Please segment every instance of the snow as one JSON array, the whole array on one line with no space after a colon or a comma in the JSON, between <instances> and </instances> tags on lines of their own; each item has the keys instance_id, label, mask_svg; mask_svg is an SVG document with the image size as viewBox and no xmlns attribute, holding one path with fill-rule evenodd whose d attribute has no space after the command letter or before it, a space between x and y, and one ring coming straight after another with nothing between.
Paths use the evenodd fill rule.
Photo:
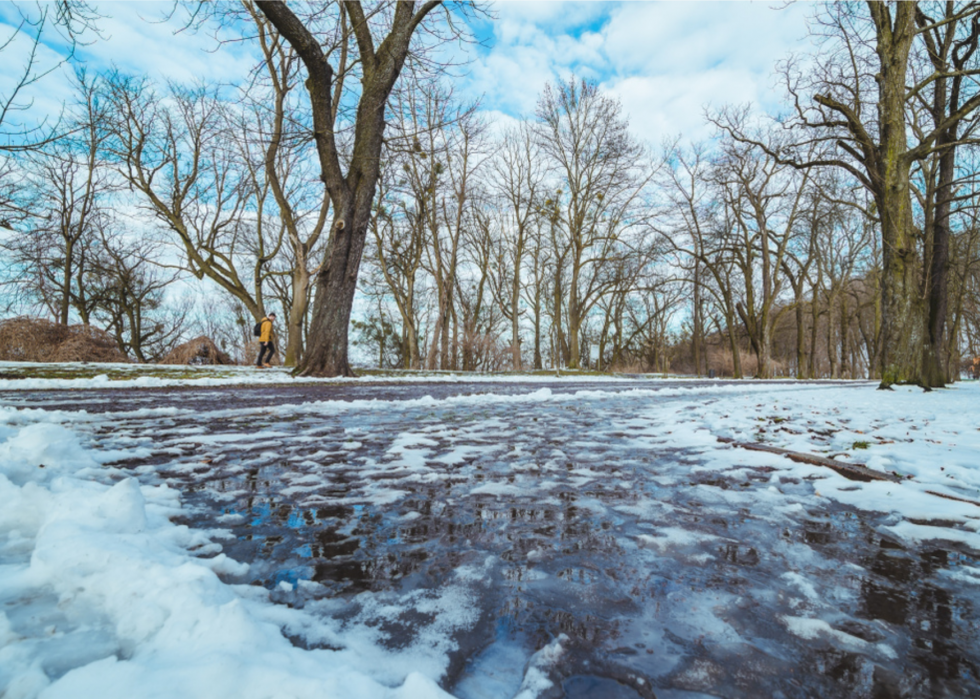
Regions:
<instances>
[{"instance_id":1,"label":"snow","mask_svg":"<svg viewBox=\"0 0 980 699\"><path fill-rule=\"evenodd\" d=\"M532 656L528 662L528 666L522 683L514 699L534 699L552 688L556 682L550 677L551 668L560 662L565 652L563 644L568 643L569 639L566 635L562 634Z\"/></svg>"},{"instance_id":2,"label":"snow","mask_svg":"<svg viewBox=\"0 0 980 699\"><path fill-rule=\"evenodd\" d=\"M899 484L878 481L863 483L848 480L827 469L803 464L789 465L784 457L753 455L752 462L780 467L780 477L817 477L816 494L866 511L898 513L909 519L935 519L955 522L956 529L921 526L908 522L889 530L909 542L936 539L961 542L980 551L980 537L975 530L980 518L980 435L977 407L980 403L980 384L970 382L927 393L913 387L896 387L894 391L800 388L795 391L734 396L726 400L669 407L672 414L684 414L684 424L670 434L670 444L702 449L707 463L702 468L721 470L736 478L732 462L748 458L736 447L716 443L718 437L765 444L795 451L826 456L900 475L908 479ZM663 409L653 409L646 414L651 420L664 419ZM971 504L939 497L935 492L978 503ZM779 492L778 481L772 485Z\"/></svg>"},{"instance_id":3,"label":"snow","mask_svg":"<svg viewBox=\"0 0 980 699\"><path fill-rule=\"evenodd\" d=\"M846 648L862 651L866 651L871 647L879 653L889 658L896 658L895 650L886 644L878 644L873 646L864 640L834 628L824 620L810 618L787 616L783 615L782 620L791 632L805 639L814 639L822 637L829 637Z\"/></svg>"},{"instance_id":4,"label":"snow","mask_svg":"<svg viewBox=\"0 0 980 699\"><path fill-rule=\"evenodd\" d=\"M738 647L749 635L739 611L766 602L780 611L773 619L800 642L829 644L888 664L900 656L895 632L871 642L842 629L843 608L854 603L860 566L823 557L814 549L777 536L830 503L878 516L877 533L911 547L937 541L980 553L980 384L964 383L931 394L904 387L885 394L865 385L763 383L635 385L577 390L538 388L519 393L302 402L267 408L219 408L201 416L179 406L96 412L81 392L77 411L14 406L34 389L208 386L284 380L283 373L239 371L222 378L18 379L0 381L0 411L0 668L0 695L7 697L316 697L425 699L451 696L441 686L464 634L482 622L501 557L470 545L466 559L436 584L329 597L323 585L301 576L266 587L248 584L251 564L228 556L234 528L250 519L239 511L217 512L206 529L175 524L194 512L163 471L202 485L216 504L244 497L233 477L275 459L291 464L276 494L306 508L337 504L389 515L398 528L416 526L470 498L503 502L509 507L566 508L569 491L581 516L615 528L633 521L613 545L644 571L644 591L659 584L664 613L643 602L624 619L620 644L641 643L662 675L710 680L714 671L706 661L682 665L684 643ZM557 632L545 643L529 648L512 638L498 638L472 657L454 692L465 699L503 696L530 699L553 694L574 640ZM560 580L571 580L606 615L590 567L554 569L555 550L544 537L522 541L512 541L524 585L539 585L549 600ZM677 560L685 570L716 564L721 557L786 566L773 580L748 580L738 592L687 585L657 568ZM831 470L720 443L721 437L828 456L903 475L903 482L854 482ZM712 529L690 513L744 511L754 514L729 532ZM980 567L964 564L939 572L942 578L974 592L980 584ZM420 485L445 482L445 496L423 514L411 498ZM411 634L393 644L387 628L404 626L410 618ZM506 517L484 525L511 538ZM740 537L758 534L768 547L750 549ZM208 481L218 474L232 478L221 493ZM604 427L582 433L583 420L602 418ZM125 465L150 457L162 461L132 469ZM474 381L445 375L438 381Z\"/></svg>"},{"instance_id":5,"label":"snow","mask_svg":"<svg viewBox=\"0 0 980 699\"><path fill-rule=\"evenodd\" d=\"M41 423L15 429L5 425L8 438L1 446L0 501L0 601L0 685L5 697L201 697L368 697L410 699L448 697L430 678L411 670L372 673L345 658L349 651L303 650L293 646L280 631L282 622L299 623L245 586L227 584L218 577L242 575L249 567L222 554L207 559L194 555L217 545L204 533L173 524L169 518L181 510L178 495L166 486L140 486L134 478L118 478L112 469L93 472L100 458L67 428ZM444 638L446 629L468 620L459 616L463 592L458 588L449 591L455 598L423 600L431 613L449 609L429 633ZM439 675L431 661L428 673Z\"/></svg>"},{"instance_id":6,"label":"snow","mask_svg":"<svg viewBox=\"0 0 980 699\"><path fill-rule=\"evenodd\" d=\"M358 380L344 377L329 378L293 377L286 367L261 369L251 366L152 366L148 368L161 375L137 375L148 370L147 365L115 363L91 364L73 362L40 364L0 361L0 368L8 375L15 372L23 374L24 378L0 378L0 391L10 390L85 389L114 388L119 389L172 387L181 386L202 388L237 385L302 384L327 384L352 383ZM448 371L408 372L391 370L380 374L366 374L366 380L382 380L388 383L482 383L525 382L531 378L538 383L575 381L575 374L537 374L532 377L526 374L487 374ZM93 366L109 372L85 378L32 377L32 373L76 373L82 370L91 370ZM612 376L588 375L589 382L608 383L622 382L623 378ZM187 373L203 375L195 378L186 377Z\"/></svg>"}]
</instances>

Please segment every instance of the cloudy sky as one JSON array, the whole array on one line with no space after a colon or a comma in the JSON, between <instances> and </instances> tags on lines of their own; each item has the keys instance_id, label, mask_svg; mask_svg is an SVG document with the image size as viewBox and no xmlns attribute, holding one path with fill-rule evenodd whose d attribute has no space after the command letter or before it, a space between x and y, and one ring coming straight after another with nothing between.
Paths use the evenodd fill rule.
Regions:
<instances>
[{"instance_id":1,"label":"cloudy sky","mask_svg":"<svg viewBox=\"0 0 980 699\"><path fill-rule=\"evenodd\" d=\"M497 20L492 23L492 47L482 52L472 68L471 90L484 96L486 108L508 115L532 114L537 97L546 81L573 76L594 79L623 103L635 132L654 143L678 133L693 138L704 136L703 113L705 105L749 102L776 109L780 94L772 78L772 66L806 41L806 18L810 9L805 3L774 10L774 2L740 2L509 2L496 4Z\"/></svg>"},{"instance_id":2,"label":"cloudy sky","mask_svg":"<svg viewBox=\"0 0 980 699\"><path fill-rule=\"evenodd\" d=\"M697 139L709 133L703 123L703 110L708 105L752 102L770 110L778 107L779 91L771 74L775 62L806 45L806 18L812 7L803 2L785 7L777 0L766 2L499 2L492 5L495 18L474 28L488 46L471 50L472 61L457 93L479 99L499 123L533 112L538 95L547 81L574 76L593 79L621 100L636 134L655 144L676 135ZM208 31L176 33L187 14L166 21L171 2L93 2L106 17L100 22L103 38L81 48L79 54L93 71L114 65L126 71L182 82L199 79L237 82L247 73L254 60L246 46L227 43L219 48ZM32 115L56 112L69 84L65 71L58 71L41 80L31 91ZM18 21L15 4L0 1L0 20L7 36ZM58 44L52 38L40 59L54 62ZM6 69L0 77L0 91L8 91L13 75ZM14 57L14 49L4 55Z\"/></svg>"}]
</instances>

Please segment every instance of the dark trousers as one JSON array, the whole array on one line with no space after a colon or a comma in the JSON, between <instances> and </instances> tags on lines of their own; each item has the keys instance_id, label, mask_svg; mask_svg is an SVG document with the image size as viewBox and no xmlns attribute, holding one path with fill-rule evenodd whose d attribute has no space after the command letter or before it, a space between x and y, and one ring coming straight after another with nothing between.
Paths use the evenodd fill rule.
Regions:
<instances>
[{"instance_id":1,"label":"dark trousers","mask_svg":"<svg viewBox=\"0 0 980 699\"><path fill-rule=\"evenodd\" d=\"M257 366L261 366L264 362L266 363L270 362L276 351L275 344L271 341L267 343L260 343L260 350L257 361Z\"/></svg>"}]
</instances>

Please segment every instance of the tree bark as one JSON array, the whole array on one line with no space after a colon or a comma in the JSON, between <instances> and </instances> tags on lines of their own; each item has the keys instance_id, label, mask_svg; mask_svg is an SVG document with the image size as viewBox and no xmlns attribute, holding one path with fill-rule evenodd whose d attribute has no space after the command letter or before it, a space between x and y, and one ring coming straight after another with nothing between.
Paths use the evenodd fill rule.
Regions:
<instances>
[{"instance_id":1,"label":"tree bark","mask_svg":"<svg viewBox=\"0 0 980 699\"><path fill-rule=\"evenodd\" d=\"M879 95L879 151L880 165L875 174L880 178L875 194L880 214L883 252L881 365L881 387L886 388L895 383L918 383L920 374L922 332L921 307L918 285L920 266L915 243L911 203L909 147L906 126L906 84L909 54L914 36L915 3L897 3L893 5L869 1L868 5L877 33L876 51L880 62ZM894 21L890 12L894 6Z\"/></svg>"}]
</instances>

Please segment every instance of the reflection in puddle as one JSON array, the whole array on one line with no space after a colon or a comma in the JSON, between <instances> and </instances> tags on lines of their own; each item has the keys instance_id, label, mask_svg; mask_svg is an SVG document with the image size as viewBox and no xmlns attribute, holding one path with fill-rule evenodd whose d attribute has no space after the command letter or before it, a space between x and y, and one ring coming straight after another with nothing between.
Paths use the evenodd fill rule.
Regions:
<instances>
[{"instance_id":1,"label":"reflection in puddle","mask_svg":"<svg viewBox=\"0 0 980 699\"><path fill-rule=\"evenodd\" d=\"M298 580L321 582L323 594L360 606L359 592L396 597L444 586L461 566L487 567L477 626L459 637L443 685L467 699L515 694L530 656L564 634L562 661L547 671L567 697L842 696L980 696L977 596L974 589L943 574L958 565L978 565L975 556L948 547L908 549L878 532L893 519L853 511L827 500L815 505L810 481L772 479L772 469L739 466L736 473L700 468L699 454L669 450L651 429L640 439L622 426L643 410L636 398L611 398L585 411L566 404L488 406L477 415L454 409L354 412L245 427L233 417L212 421L212 433L275 432L260 450L232 441L184 446L181 459L159 462L159 476L179 488L198 513L188 523L202 528L227 527L234 535L223 550L231 557L251 564L248 582L275 590L279 601L301 606L302 596L288 591ZM396 648L433 620L411 605L376 622ZM181 434L177 419L162 438Z\"/></svg>"}]
</instances>

